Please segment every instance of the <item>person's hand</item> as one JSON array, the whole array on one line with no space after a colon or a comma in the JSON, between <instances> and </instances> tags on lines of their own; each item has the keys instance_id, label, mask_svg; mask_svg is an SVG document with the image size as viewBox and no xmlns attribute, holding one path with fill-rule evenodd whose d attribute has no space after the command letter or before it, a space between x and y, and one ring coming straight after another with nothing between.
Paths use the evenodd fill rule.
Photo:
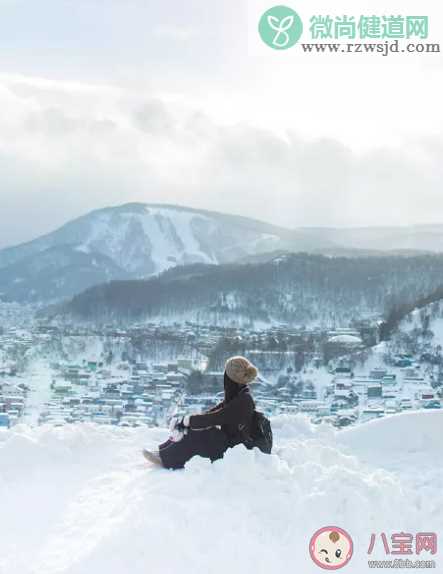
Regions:
<instances>
[{"instance_id":1,"label":"person's hand","mask_svg":"<svg viewBox=\"0 0 443 574\"><path fill-rule=\"evenodd\" d=\"M180 422L181 418L182 417L172 417L169 424L169 431L172 433L177 428L177 424Z\"/></svg>"},{"instance_id":2,"label":"person's hand","mask_svg":"<svg viewBox=\"0 0 443 574\"><path fill-rule=\"evenodd\" d=\"M190 422L190 417L191 416L187 415L183 417L173 417L170 422L169 428L171 432L175 430L178 430L182 432L186 429L189 428Z\"/></svg>"},{"instance_id":3,"label":"person's hand","mask_svg":"<svg viewBox=\"0 0 443 574\"><path fill-rule=\"evenodd\" d=\"M182 432L186 431L189 428L190 424L190 417L191 416L187 415L178 420L175 426L176 429Z\"/></svg>"}]
</instances>

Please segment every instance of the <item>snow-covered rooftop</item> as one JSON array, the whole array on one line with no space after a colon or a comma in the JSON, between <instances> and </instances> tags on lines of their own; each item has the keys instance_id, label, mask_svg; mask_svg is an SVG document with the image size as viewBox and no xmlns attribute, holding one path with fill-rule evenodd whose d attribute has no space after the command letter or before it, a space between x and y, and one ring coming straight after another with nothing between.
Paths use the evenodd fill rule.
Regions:
<instances>
[{"instance_id":1,"label":"snow-covered rooftop","mask_svg":"<svg viewBox=\"0 0 443 574\"><path fill-rule=\"evenodd\" d=\"M351 344L361 344L363 340L359 337L353 335L345 334L340 334L342 335L338 335L328 338L328 342L332 343Z\"/></svg>"}]
</instances>

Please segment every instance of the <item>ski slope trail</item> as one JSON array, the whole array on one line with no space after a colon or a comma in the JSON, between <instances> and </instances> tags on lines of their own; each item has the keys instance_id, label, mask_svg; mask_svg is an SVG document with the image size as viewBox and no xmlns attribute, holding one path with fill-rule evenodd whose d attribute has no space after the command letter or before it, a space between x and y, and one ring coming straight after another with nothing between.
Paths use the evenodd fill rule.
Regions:
<instances>
[{"instance_id":1,"label":"ski slope trail","mask_svg":"<svg viewBox=\"0 0 443 574\"><path fill-rule=\"evenodd\" d=\"M83 424L60 427L31 427L22 425L0 433L0 503L2 507L0 533L0 571L15 574L51 574L192 573L292 572L320 572L310 558L308 548L311 535L322 526L335 525L348 531L354 540L354 556L345 570L357 574L368 571L368 549L371 533L435 532L443 536L443 448L440 440L443 412L400 414L340 432L327 427L314 426L301 416L282 416L272 419L276 441L275 454L270 456L238 447L228 452L223 460L212 464L200 458L192 459L184 471L169 471L151 466L142 459L139 449L156 445L166 435L163 429L130 429ZM378 548L377 560L385 558ZM439 555L430 557L439 564Z\"/></svg>"}]
</instances>

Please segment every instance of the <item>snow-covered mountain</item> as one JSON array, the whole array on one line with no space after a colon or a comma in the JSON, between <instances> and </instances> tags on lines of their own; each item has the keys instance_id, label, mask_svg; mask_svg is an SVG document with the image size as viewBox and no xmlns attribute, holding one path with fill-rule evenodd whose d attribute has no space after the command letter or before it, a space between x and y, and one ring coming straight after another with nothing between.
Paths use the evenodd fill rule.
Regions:
<instances>
[{"instance_id":1,"label":"snow-covered mountain","mask_svg":"<svg viewBox=\"0 0 443 574\"><path fill-rule=\"evenodd\" d=\"M279 250L303 250L330 245L324 244L316 238L314 242L305 239L304 234L242 217L167 205L127 204L122 206L97 210L66 224L59 229L28 243L0 250L0 293L6 298L17 300L55 299L72 295L92 285L114 279L145 278L175 266L193 263L219 264L238 260L248 256Z\"/></svg>"},{"instance_id":2,"label":"snow-covered mountain","mask_svg":"<svg viewBox=\"0 0 443 574\"><path fill-rule=\"evenodd\" d=\"M302 228L291 230L244 217L170 205L133 203L96 210L69 222L57 230L24 244L0 250L0 299L31 302L40 301L54 301L74 295L92 286L115 279L137 279L150 277L173 267L197 263L218 265L226 263L267 261L277 253L281 254L299 252L319 253L331 256L358 257L388 255L414 255L417 249L429 248L438 251L443 249L443 232L441 226L426 226L410 228L337 229L319 228Z\"/></svg>"},{"instance_id":3,"label":"snow-covered mountain","mask_svg":"<svg viewBox=\"0 0 443 574\"><path fill-rule=\"evenodd\" d=\"M227 452L224 459L213 463L195 456L183 472L153 468L141 458L141 447L153 447L166 437L167 429L129 429L83 423L58 427L21 425L0 432L0 503L2 511L0 530L0 571L17 574L109 574L159 572L167 574L229 574L283 572L319 573L309 554L310 537L319 529L332 524L347 531L354 541L353 556L344 571L354 574L368 573L368 560L395 559L385 553L381 536L384 532L390 544L393 533L436 533L438 540L443 533L442 492L443 480L441 428L443 412L413 412L389 417L338 432L325 425L315 427L299 415L274 417L275 450L271 456L237 447ZM416 556L415 548L410 560L435 560L438 572L442 556L425 551ZM372 534L376 534L376 543L370 556L368 552Z\"/></svg>"}]
</instances>

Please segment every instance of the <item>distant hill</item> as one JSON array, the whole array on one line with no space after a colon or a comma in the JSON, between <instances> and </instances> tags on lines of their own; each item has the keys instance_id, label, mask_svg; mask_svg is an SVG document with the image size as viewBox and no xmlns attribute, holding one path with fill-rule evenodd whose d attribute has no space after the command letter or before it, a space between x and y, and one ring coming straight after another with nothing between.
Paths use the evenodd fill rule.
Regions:
<instances>
[{"instance_id":1,"label":"distant hill","mask_svg":"<svg viewBox=\"0 0 443 574\"><path fill-rule=\"evenodd\" d=\"M313 243L319 238L336 246L361 250L407 252L413 253L422 252L443 252L443 225L439 224L426 224L428 225L362 227L342 228L329 228L325 227L313 228L299 228L304 232L305 236L310 238Z\"/></svg>"},{"instance_id":2,"label":"distant hill","mask_svg":"<svg viewBox=\"0 0 443 574\"><path fill-rule=\"evenodd\" d=\"M152 318L173 321L178 318L211 323L254 325L279 322L301 325L321 324L330 326L344 324L355 318L374 317L403 302L415 300L443 284L443 255L430 255L406 258L394 256L355 258L331 258L316 254L279 255L270 261L249 264L197 265L176 268L150 280L116 281L89 289L58 309L59 316L98 321L142 321Z\"/></svg>"}]
</instances>

